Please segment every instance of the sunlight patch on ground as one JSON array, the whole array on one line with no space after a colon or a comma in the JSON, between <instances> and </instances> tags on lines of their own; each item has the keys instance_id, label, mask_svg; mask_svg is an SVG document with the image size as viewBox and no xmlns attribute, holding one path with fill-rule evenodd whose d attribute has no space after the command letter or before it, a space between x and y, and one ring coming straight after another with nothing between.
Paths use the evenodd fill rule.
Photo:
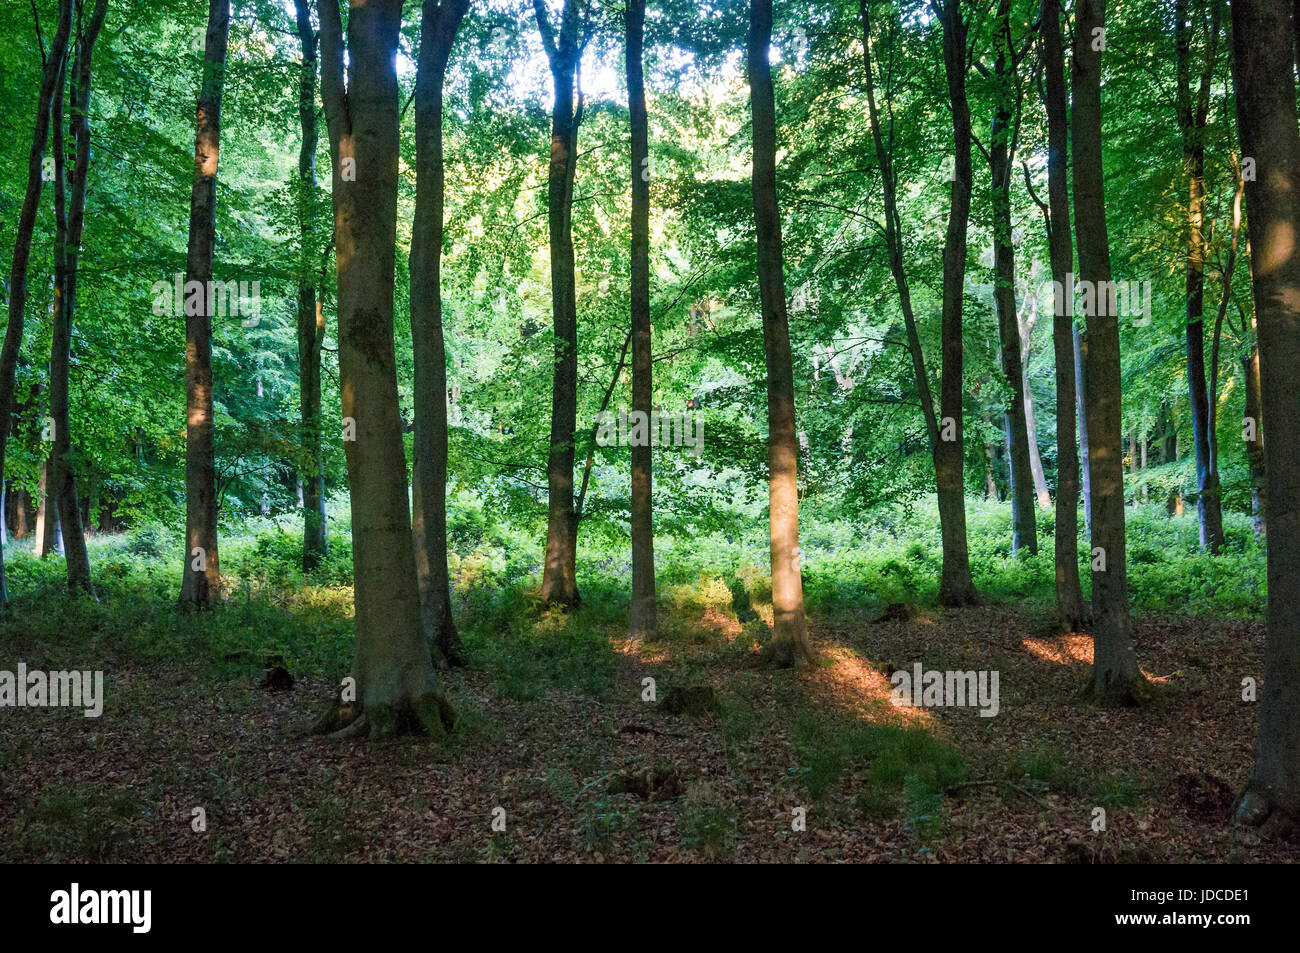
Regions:
<instances>
[{"instance_id":1,"label":"sunlight patch on ground","mask_svg":"<svg viewBox=\"0 0 1300 953\"><path fill-rule=\"evenodd\" d=\"M887 676L863 659L853 650L823 642L813 645L818 657L818 663L809 670L811 677L805 680L805 685L822 697L873 722L895 721L901 726L932 726L936 723L928 711L910 706L895 706L892 701L893 688Z\"/></svg>"}]
</instances>

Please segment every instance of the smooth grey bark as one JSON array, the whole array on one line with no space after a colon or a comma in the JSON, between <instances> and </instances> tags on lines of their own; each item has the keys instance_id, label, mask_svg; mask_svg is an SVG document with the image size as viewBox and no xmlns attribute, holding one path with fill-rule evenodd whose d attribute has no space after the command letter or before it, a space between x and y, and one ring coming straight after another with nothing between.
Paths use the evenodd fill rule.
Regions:
<instances>
[{"instance_id":1,"label":"smooth grey bark","mask_svg":"<svg viewBox=\"0 0 1300 953\"><path fill-rule=\"evenodd\" d=\"M768 406L769 531L773 610L773 634L768 661L781 668L810 662L812 654L807 638L798 543L798 441L795 417L793 374L783 267L783 245L776 176L777 135L774 91L769 58L773 17L771 0L751 0L746 69L750 86L753 141L752 191L757 241L757 267L763 323Z\"/></svg>"},{"instance_id":2,"label":"smooth grey bark","mask_svg":"<svg viewBox=\"0 0 1300 953\"><path fill-rule=\"evenodd\" d=\"M1296 87L1291 75L1293 34L1289 7L1274 0L1236 0L1232 3L1233 77L1241 155L1255 158L1257 173L1245 186L1260 366L1262 409L1270 434L1265 445L1268 531L1267 564L1268 581L1267 628L1259 724L1254 761L1236 817L1243 823L1293 830L1300 821L1300 635L1300 414L1295 413L1300 404L1300 246L1297 242L1297 225L1300 221L1300 134L1297 130Z\"/></svg>"},{"instance_id":3,"label":"smooth grey bark","mask_svg":"<svg viewBox=\"0 0 1300 953\"><path fill-rule=\"evenodd\" d=\"M215 242L215 210L220 138L220 114L230 17L230 0L210 0L202 75L197 107L194 159L185 283L197 282L203 290L197 308L191 308L189 294L186 303L186 537L183 577L179 600L184 607L209 608L220 595L214 436L215 432L212 363L212 296L206 292L211 287Z\"/></svg>"}]
</instances>

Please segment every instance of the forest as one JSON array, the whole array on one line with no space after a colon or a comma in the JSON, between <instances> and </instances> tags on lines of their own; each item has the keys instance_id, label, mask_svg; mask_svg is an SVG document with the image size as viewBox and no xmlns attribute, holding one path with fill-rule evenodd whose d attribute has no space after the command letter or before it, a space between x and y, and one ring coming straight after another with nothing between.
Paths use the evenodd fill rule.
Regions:
<instances>
[{"instance_id":1,"label":"forest","mask_svg":"<svg viewBox=\"0 0 1300 953\"><path fill-rule=\"evenodd\" d=\"M846 863L1149 864L1297 862L1300 846L1300 0L4 0L0 5L0 253L6 321L0 364L0 863Z\"/></svg>"}]
</instances>

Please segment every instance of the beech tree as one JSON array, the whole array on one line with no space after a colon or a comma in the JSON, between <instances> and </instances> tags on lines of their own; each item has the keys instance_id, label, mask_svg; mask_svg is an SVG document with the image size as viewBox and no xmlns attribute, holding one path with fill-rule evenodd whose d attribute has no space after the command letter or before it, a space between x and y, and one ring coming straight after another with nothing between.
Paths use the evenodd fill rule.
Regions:
<instances>
[{"instance_id":1,"label":"beech tree","mask_svg":"<svg viewBox=\"0 0 1300 953\"><path fill-rule=\"evenodd\" d=\"M60 89L65 68L68 40L71 31L73 0L60 0L60 17L47 53L42 47L43 63L36 118L28 158L26 187L15 236L13 257L8 281L8 322L0 359L0 481L4 478L5 452L13 418L15 375L23 337L29 263L38 205L42 188L42 162L49 135L51 106L56 90ZM0 546L0 606L8 605L9 597L4 567L3 550Z\"/></svg>"},{"instance_id":2,"label":"beech tree","mask_svg":"<svg viewBox=\"0 0 1300 953\"><path fill-rule=\"evenodd\" d=\"M590 17L590 4L565 0L558 32L552 24L544 0L534 0L534 9L554 84L551 146L548 173L548 214L551 266L551 290L555 348L550 441L547 466L548 520L541 597L546 604L575 605L580 599L576 581L577 515L574 498L574 482L578 347L572 209L577 157L577 134L582 121L584 104L579 73Z\"/></svg>"},{"instance_id":3,"label":"beech tree","mask_svg":"<svg viewBox=\"0 0 1300 953\"><path fill-rule=\"evenodd\" d=\"M1098 702L1133 703L1141 679L1133 648L1127 582L1123 469L1119 327L1113 297L1106 292L1112 277L1105 210L1102 156L1101 53L1105 45L1105 0L1077 0L1073 42L1073 105L1072 126L1074 205L1080 279L1095 291L1081 299L1086 321L1085 391L1092 501L1092 621L1095 654L1090 692Z\"/></svg>"},{"instance_id":4,"label":"beech tree","mask_svg":"<svg viewBox=\"0 0 1300 953\"><path fill-rule=\"evenodd\" d=\"M1245 179L1247 222L1253 265L1253 295L1257 327L1263 416L1270 434L1264 446L1268 513L1266 641L1259 724L1254 761L1236 817L1243 824L1293 830L1300 819L1300 574L1300 417L1295 412L1300 403L1300 247L1296 243L1300 211L1300 134L1297 130L1296 87L1291 74L1293 51L1288 6L1275 0L1232 0L1233 83L1242 156L1254 159L1256 174Z\"/></svg>"},{"instance_id":5,"label":"beech tree","mask_svg":"<svg viewBox=\"0 0 1300 953\"><path fill-rule=\"evenodd\" d=\"M230 0L210 0L202 75L197 110L194 165L185 278L186 370L186 542L180 604L196 608L208 608L221 593L218 551L212 357L212 313L215 297L211 292L215 238L215 208L220 139L220 116L230 17Z\"/></svg>"},{"instance_id":6,"label":"beech tree","mask_svg":"<svg viewBox=\"0 0 1300 953\"><path fill-rule=\"evenodd\" d=\"M632 352L632 411L650 415L653 403L650 294L649 233L650 178L647 113L643 61L645 0L628 0L626 15L626 64L631 130L631 255L630 300ZM631 447L631 501L632 589L629 630L633 638L652 639L657 632L652 505L652 449L647 442Z\"/></svg>"},{"instance_id":7,"label":"beech tree","mask_svg":"<svg viewBox=\"0 0 1300 953\"><path fill-rule=\"evenodd\" d=\"M350 0L346 45L347 69L345 81L343 28L337 0L319 0L322 71L321 86L332 160L332 195L337 266L338 335L344 433L352 517L356 644L351 679L317 725L317 730L383 737L402 732L421 732L439 739L452 724L453 712L442 691L422 622L407 485L394 346L394 309L399 123L396 59L402 0Z\"/></svg>"},{"instance_id":8,"label":"beech tree","mask_svg":"<svg viewBox=\"0 0 1300 953\"><path fill-rule=\"evenodd\" d=\"M808 662L812 654L807 640L798 539L798 438L795 421L793 375L785 287L781 223L776 180L777 142L775 100L769 57L773 16L771 0L751 0L747 58L753 132L753 168L751 180L757 241L757 265L763 325L767 391L770 559L772 581L773 633L769 659L774 665L785 667Z\"/></svg>"},{"instance_id":9,"label":"beech tree","mask_svg":"<svg viewBox=\"0 0 1300 953\"><path fill-rule=\"evenodd\" d=\"M413 465L413 518L416 566L425 636L438 657L453 665L465 661L452 615L447 553L446 499L448 439L446 358L443 337L441 287L444 199L442 111L445 75L451 48L469 4L468 0L424 0L415 95L417 193L410 259L410 293L413 346L415 426Z\"/></svg>"}]
</instances>

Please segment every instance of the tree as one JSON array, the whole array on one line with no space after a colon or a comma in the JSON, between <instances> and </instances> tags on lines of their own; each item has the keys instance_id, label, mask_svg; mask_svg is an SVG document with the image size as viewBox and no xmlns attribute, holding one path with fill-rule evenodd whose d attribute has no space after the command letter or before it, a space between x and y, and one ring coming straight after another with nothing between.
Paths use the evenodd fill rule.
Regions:
<instances>
[{"instance_id":1,"label":"tree","mask_svg":"<svg viewBox=\"0 0 1300 953\"><path fill-rule=\"evenodd\" d=\"M1079 465L1075 425L1076 392L1073 305L1073 294L1063 294L1053 309L1053 341L1055 358L1057 471L1054 562L1058 629L1062 632L1082 631L1086 621L1078 567L1078 529ZM1041 57L1045 73L1044 96L1048 127L1048 241L1052 278L1058 288L1067 289L1068 275L1073 272L1073 246L1071 241L1067 174L1069 139L1059 0L1043 0L1040 15Z\"/></svg>"},{"instance_id":2,"label":"tree","mask_svg":"<svg viewBox=\"0 0 1300 953\"><path fill-rule=\"evenodd\" d=\"M345 687L336 706L324 714L316 729L382 737L402 732L421 732L440 739L451 725L453 712L443 693L423 631L407 487L394 346L394 308L399 126L396 62L402 0L351 0L347 29L347 75L345 83L343 30L337 0L321 0L317 9L321 29L322 93L331 152L338 290L338 338L346 455L352 514L356 639L351 697Z\"/></svg>"},{"instance_id":3,"label":"tree","mask_svg":"<svg viewBox=\"0 0 1300 953\"><path fill-rule=\"evenodd\" d=\"M946 606L961 606L976 603L977 595L971 576L967 544L963 468L963 357L962 316L967 247L967 233L971 195L971 128L965 81L968 66L967 33L959 0L932 0L931 5L942 26L944 67L952 116L954 156L948 223L943 255L941 408L940 439L935 457L943 552L940 600Z\"/></svg>"},{"instance_id":4,"label":"tree","mask_svg":"<svg viewBox=\"0 0 1300 953\"><path fill-rule=\"evenodd\" d=\"M212 355L212 313L215 297L211 292L215 238L215 206L220 139L220 116L230 16L230 0L210 0L203 70L198 101L186 273L186 541L183 580L180 595L181 605L206 609L220 593L217 527L217 494L215 469Z\"/></svg>"},{"instance_id":5,"label":"tree","mask_svg":"<svg viewBox=\"0 0 1300 953\"><path fill-rule=\"evenodd\" d=\"M447 385L440 284L444 206L443 128L443 88L450 51L470 0L424 0L415 96L417 190L410 259L410 300L414 362L413 528L415 535L415 558L425 636L433 650L449 664L463 664L463 653L452 615L447 553L446 498L448 441L447 426Z\"/></svg>"},{"instance_id":6,"label":"tree","mask_svg":"<svg viewBox=\"0 0 1300 953\"><path fill-rule=\"evenodd\" d=\"M1127 588L1121 406L1119 330L1114 298L1110 295L1111 269L1105 210L1102 156L1101 76L1100 53L1105 44L1105 0L1078 0L1073 41L1073 144L1075 217L1080 277L1094 292L1082 298L1086 321L1086 357L1084 369L1092 501L1092 613L1094 660L1090 693L1098 702L1133 703L1141 677L1135 660Z\"/></svg>"},{"instance_id":7,"label":"tree","mask_svg":"<svg viewBox=\"0 0 1300 953\"><path fill-rule=\"evenodd\" d=\"M299 232L297 314L297 341L299 364L300 415L302 428L302 460L301 473L304 520L303 572L312 572L328 552L321 439L321 357L325 328L322 304L317 295L313 257L313 232L310 209L316 188L315 155L318 139L315 98L318 51L318 37L312 26L308 0L294 0L296 29L302 53L299 81L299 117L301 133L298 162L297 207Z\"/></svg>"},{"instance_id":8,"label":"tree","mask_svg":"<svg viewBox=\"0 0 1300 953\"><path fill-rule=\"evenodd\" d=\"M1241 823L1278 829L1293 828L1300 819L1300 705L1296 691L1300 681L1300 419L1294 411L1300 404L1300 252L1295 239L1300 216L1300 135L1297 131L1296 88L1291 76L1293 35L1287 6L1274 0L1232 0L1233 81L1242 157L1254 159L1256 174L1245 181L1248 233L1253 265L1253 294L1257 326L1263 417L1268 422L1269 437L1264 446L1268 513L1266 644L1259 726L1254 761L1236 816Z\"/></svg>"},{"instance_id":9,"label":"tree","mask_svg":"<svg viewBox=\"0 0 1300 953\"><path fill-rule=\"evenodd\" d=\"M807 639L798 544L798 439L795 420L793 373L786 302L781 224L776 181L776 125L775 100L769 57L773 16L771 0L752 0L747 57L753 132L752 190L757 240L757 266L763 323L767 389L770 555L774 625L769 661L781 668L808 662L812 655Z\"/></svg>"},{"instance_id":10,"label":"tree","mask_svg":"<svg viewBox=\"0 0 1300 953\"><path fill-rule=\"evenodd\" d=\"M649 233L650 178L647 113L643 61L645 0L628 0L626 15L626 62L631 131L631 177L632 221L630 299L632 343L632 411L649 415L653 405L650 294ZM629 627L631 637L652 640L657 631L652 506L652 451L648 442L631 447L631 501L632 591Z\"/></svg>"},{"instance_id":11,"label":"tree","mask_svg":"<svg viewBox=\"0 0 1300 953\"><path fill-rule=\"evenodd\" d=\"M51 472L64 545L68 589L94 594L73 464L68 390L72 324L76 303L79 255L83 231L90 149L88 113L94 46L106 16L107 0L97 0L88 21L79 30L73 63L69 127L72 135L75 160L66 184L72 194L66 195L62 130L62 89L56 97L55 115L56 223L55 259L56 283L50 369L50 410L54 428Z\"/></svg>"},{"instance_id":12,"label":"tree","mask_svg":"<svg viewBox=\"0 0 1300 953\"><path fill-rule=\"evenodd\" d=\"M548 176L548 216L551 262L551 288L555 354L550 439L547 469L548 499L548 527L541 595L544 604L574 605L580 600L576 582L576 551L577 521L574 500L575 437L577 406L577 320L572 218L573 192L577 159L577 134L582 121L584 104L579 75L580 61L586 42L586 25L590 19L589 3L580 9L578 0L565 0L558 34L552 25L544 0L534 0L535 14L552 75L554 90L551 145Z\"/></svg>"},{"instance_id":13,"label":"tree","mask_svg":"<svg viewBox=\"0 0 1300 953\"><path fill-rule=\"evenodd\" d=\"M1210 425L1212 411L1206 383L1204 313L1204 274L1209 245L1206 229L1205 137L1219 32L1221 7L1218 0L1206 0L1212 11L1205 39L1204 59L1194 102L1190 84L1191 58L1191 31L1187 0L1177 0L1175 7L1175 36L1177 99L1176 110L1182 135L1184 167L1188 178L1186 269L1186 310L1187 372L1198 486L1197 508L1201 547L1217 554L1222 546L1224 537L1217 461L1212 451L1215 442Z\"/></svg>"},{"instance_id":14,"label":"tree","mask_svg":"<svg viewBox=\"0 0 1300 953\"><path fill-rule=\"evenodd\" d=\"M1012 391L1004 415L1009 444L1012 508L1012 553L1024 546L1033 554L1038 550L1032 469L1020 324L1015 299L1015 252L1012 242L1010 186L1019 129L1021 94L1017 70L1026 50L1016 50L1011 33L1011 0L999 0L996 16L996 54L992 73L994 81L994 110L988 156L992 181L994 276L993 298L998 321L1002 370Z\"/></svg>"},{"instance_id":15,"label":"tree","mask_svg":"<svg viewBox=\"0 0 1300 953\"><path fill-rule=\"evenodd\" d=\"M60 0L60 16L48 53L42 49L43 59L42 78L31 145L29 150L26 187L14 240L14 249L8 284L9 300L7 328L0 356L0 479L3 479L5 452L13 418L15 374L24 331L24 314L27 298L27 276L36 217L42 185L42 162L49 135L51 104L64 72L72 18L72 0ZM3 550L0 546L0 607L7 605L9 599L4 569Z\"/></svg>"}]
</instances>

